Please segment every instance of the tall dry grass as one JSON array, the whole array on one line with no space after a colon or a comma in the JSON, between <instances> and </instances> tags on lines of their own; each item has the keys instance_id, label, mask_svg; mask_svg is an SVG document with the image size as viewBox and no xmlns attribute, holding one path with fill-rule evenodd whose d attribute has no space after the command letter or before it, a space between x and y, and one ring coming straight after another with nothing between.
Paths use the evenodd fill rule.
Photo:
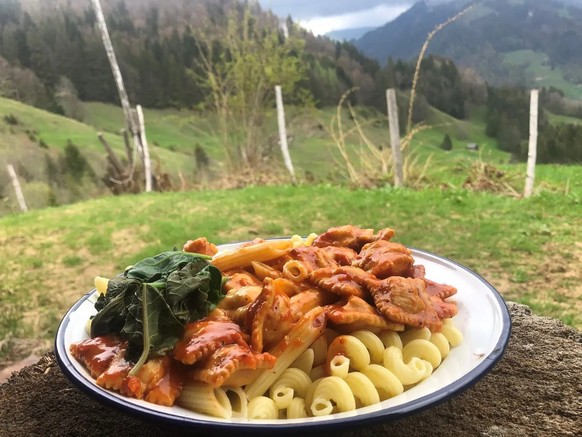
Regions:
<instances>
[{"instance_id":1,"label":"tall dry grass","mask_svg":"<svg viewBox=\"0 0 582 437\"><path fill-rule=\"evenodd\" d=\"M344 169L350 184L357 186L366 186L390 183L394 180L394 160L391 148L386 145L377 145L371 141L364 128L366 124L376 120L361 121L348 100L347 109L352 126L346 128L342 119L344 111L344 105L349 95L358 88L352 88L344 93L341 97L336 108L336 112L329 125L329 133L341 158L335 161ZM416 188L422 186L425 182L427 170L430 165L431 156L422 163L418 154L407 150L415 135L422 131L436 127L436 125L417 124L415 127L412 122L417 88L421 70L421 62L425 55L431 40L437 33L469 12L475 5L471 4L454 16L436 26L428 35L421 49L416 63L410 95L407 117L406 133L400 140L400 147L403 154L402 172L405 186ZM355 133L358 137L362 147L351 152L346 140Z\"/></svg>"}]
</instances>

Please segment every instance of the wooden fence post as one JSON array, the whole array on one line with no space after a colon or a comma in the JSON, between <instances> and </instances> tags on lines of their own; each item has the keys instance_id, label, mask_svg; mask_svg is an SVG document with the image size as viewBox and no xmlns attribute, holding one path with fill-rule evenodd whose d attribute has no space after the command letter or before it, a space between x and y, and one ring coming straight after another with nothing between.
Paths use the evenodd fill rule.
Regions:
<instances>
[{"instance_id":1,"label":"wooden fence post","mask_svg":"<svg viewBox=\"0 0 582 437\"><path fill-rule=\"evenodd\" d=\"M278 117L279 139L280 146L284 161L285 164L291 176L293 184L296 184L296 179L294 169L288 148L284 109L283 104L281 88L279 85L275 86L276 100L277 113Z\"/></svg>"},{"instance_id":2,"label":"wooden fence post","mask_svg":"<svg viewBox=\"0 0 582 437\"><path fill-rule=\"evenodd\" d=\"M394 89L387 89L386 93L388 116L390 135L390 139L393 159L394 181L394 186L399 187L403 186L403 167L400 143L400 137L398 117L398 111L396 101L396 94Z\"/></svg>"},{"instance_id":3,"label":"wooden fence post","mask_svg":"<svg viewBox=\"0 0 582 437\"><path fill-rule=\"evenodd\" d=\"M538 104L539 90L535 89L531 90L530 103L529 137L528 150L528 155L525 186L524 191L524 197L530 197L533 192L535 177L535 169L537 154L538 119Z\"/></svg>"},{"instance_id":4,"label":"wooden fence post","mask_svg":"<svg viewBox=\"0 0 582 437\"><path fill-rule=\"evenodd\" d=\"M12 164L8 164L7 167L8 173L10 177L15 193L17 201L22 212L27 212L28 210L17 175Z\"/></svg>"},{"instance_id":5,"label":"wooden fence post","mask_svg":"<svg viewBox=\"0 0 582 437\"><path fill-rule=\"evenodd\" d=\"M137 105L136 107L138 118L140 136L140 140L143 151L143 158L145 174L145 192L152 192L152 183L151 164L145 131L145 125L143 113L141 105Z\"/></svg>"}]
</instances>

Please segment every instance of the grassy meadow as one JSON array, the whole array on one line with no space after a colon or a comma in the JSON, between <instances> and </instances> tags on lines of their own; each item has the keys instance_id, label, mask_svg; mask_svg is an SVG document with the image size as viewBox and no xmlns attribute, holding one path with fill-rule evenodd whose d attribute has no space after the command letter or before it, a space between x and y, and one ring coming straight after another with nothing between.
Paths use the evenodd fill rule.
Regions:
<instances>
[{"instance_id":1,"label":"grassy meadow","mask_svg":"<svg viewBox=\"0 0 582 437\"><path fill-rule=\"evenodd\" d=\"M50 347L60 320L70 306L91 288L96 275L113 276L135 261L181 245L189 239L205 235L214 243L323 231L334 225L351 224L378 229L388 226L397 230L397 240L407 245L434 252L471 267L498 289L506 299L526 303L537 313L558 318L571 325L582 328L582 290L580 285L582 253L582 166L537 166L535 196L523 200L508 192L482 192L464 189L465 180L478 178L489 164L504 174L499 186L510 186L514 195L523 191L525 164L509 164L509 156L484 134L484 124L478 112L467 121L457 121L437 111L431 113L430 128L418 133L406 150L408 181L423 180L416 188L354 188L348 183L345 164L328 131L336 108L303 113L292 107L287 112L290 151L299 179L299 185L249 186L238 190L197 186L193 149L200 144L217 166L223 154L212 118L193 111L145 110L146 129L154 160L168 171L193 177L190 184L179 191L113 197L102 191L93 199L50 208L40 202L25 214L18 214L12 205L0 220L0 365L33 350ZM105 155L95 133L102 131L119 154L123 150L121 109L106 104L87 103L83 123L32 108L0 97L0 114L12 114L19 123L10 125L0 118L0 164L19 161L25 168L36 169L39 150L49 153L63 149L69 140L79 146L97 173L105 167ZM362 175L374 162L367 145L353 129L353 122L345 117L346 145L349 159ZM377 148L389 147L387 123L379 114L362 118L368 142ZM453 138L453 150L446 152L439 147L445 132ZM468 151L465 147L470 142L479 143L479 152ZM4 205L15 201L5 192ZM31 182L23 180L26 198ZM276 121L271 117L273 133L276 142Z\"/></svg>"},{"instance_id":2,"label":"grassy meadow","mask_svg":"<svg viewBox=\"0 0 582 437\"><path fill-rule=\"evenodd\" d=\"M216 190L145 194L103 198L61 207L44 209L0 219L0 329L5 358L16 352L20 343L49 346L62 316L72 304L91 288L96 275L113 276L137 260L181 245L187 240L203 235L218 243L263 237L321 232L331 226L349 223L378 229L389 225L397 230L397 240L407 245L431 251L463 263L483 276L508 299L526 303L537 313L562 319L566 323L582 328L582 290L580 286L582 249L579 232L582 227L581 200L582 186L573 187L569 194L544 192L527 199L518 199L486 193L475 193L458 189L351 189L328 185L250 187L236 190ZM577 169L578 180L582 180L582 173Z\"/></svg>"}]
</instances>

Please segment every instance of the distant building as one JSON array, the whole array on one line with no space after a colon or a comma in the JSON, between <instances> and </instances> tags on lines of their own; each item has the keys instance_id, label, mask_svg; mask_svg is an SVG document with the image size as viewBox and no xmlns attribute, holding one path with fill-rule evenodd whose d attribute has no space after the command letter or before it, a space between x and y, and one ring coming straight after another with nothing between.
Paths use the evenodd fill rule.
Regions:
<instances>
[{"instance_id":1,"label":"distant building","mask_svg":"<svg viewBox=\"0 0 582 437\"><path fill-rule=\"evenodd\" d=\"M471 151L475 151L479 150L479 147L477 143L469 143L466 145L466 149Z\"/></svg>"}]
</instances>

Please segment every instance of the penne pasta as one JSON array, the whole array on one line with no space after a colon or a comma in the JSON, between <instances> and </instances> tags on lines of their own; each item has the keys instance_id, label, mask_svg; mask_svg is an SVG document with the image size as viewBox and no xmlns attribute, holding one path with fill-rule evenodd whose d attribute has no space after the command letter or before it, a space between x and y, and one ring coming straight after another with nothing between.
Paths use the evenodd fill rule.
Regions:
<instances>
[{"instance_id":1,"label":"penne pasta","mask_svg":"<svg viewBox=\"0 0 582 437\"><path fill-rule=\"evenodd\" d=\"M276 345L268 352L276 357L277 359L273 368L264 371L250 384L246 386L245 391L249 399L259 396L265 393L269 388L299 355L325 331L326 320L324 310L320 307L312 310L301 319L295 323L290 332Z\"/></svg>"},{"instance_id":2,"label":"penne pasta","mask_svg":"<svg viewBox=\"0 0 582 437\"><path fill-rule=\"evenodd\" d=\"M274 240L241 247L227 253L219 254L212 258L211 263L222 271L238 268L250 266L253 261L265 262L287 254L294 244L289 240Z\"/></svg>"},{"instance_id":3,"label":"penne pasta","mask_svg":"<svg viewBox=\"0 0 582 437\"><path fill-rule=\"evenodd\" d=\"M317 340L313 342L310 348L313 352L313 366L318 366L325 363L327 358L328 342L326 335L321 335ZM326 333L330 330L326 329Z\"/></svg>"},{"instance_id":4,"label":"penne pasta","mask_svg":"<svg viewBox=\"0 0 582 437\"><path fill-rule=\"evenodd\" d=\"M304 264L300 261L292 259L286 262L283 267L283 276L286 278L295 282L302 282L306 280L308 276L308 272Z\"/></svg>"},{"instance_id":5,"label":"penne pasta","mask_svg":"<svg viewBox=\"0 0 582 437\"><path fill-rule=\"evenodd\" d=\"M278 278L273 281L273 286L279 291L285 294L290 297L297 295L300 291L299 287L294 283L288 279L284 278Z\"/></svg>"},{"instance_id":6,"label":"penne pasta","mask_svg":"<svg viewBox=\"0 0 582 437\"><path fill-rule=\"evenodd\" d=\"M251 267L255 276L263 282L265 278L269 278L274 279L281 277L281 272L274 268L262 262L253 260L251 263Z\"/></svg>"}]
</instances>

